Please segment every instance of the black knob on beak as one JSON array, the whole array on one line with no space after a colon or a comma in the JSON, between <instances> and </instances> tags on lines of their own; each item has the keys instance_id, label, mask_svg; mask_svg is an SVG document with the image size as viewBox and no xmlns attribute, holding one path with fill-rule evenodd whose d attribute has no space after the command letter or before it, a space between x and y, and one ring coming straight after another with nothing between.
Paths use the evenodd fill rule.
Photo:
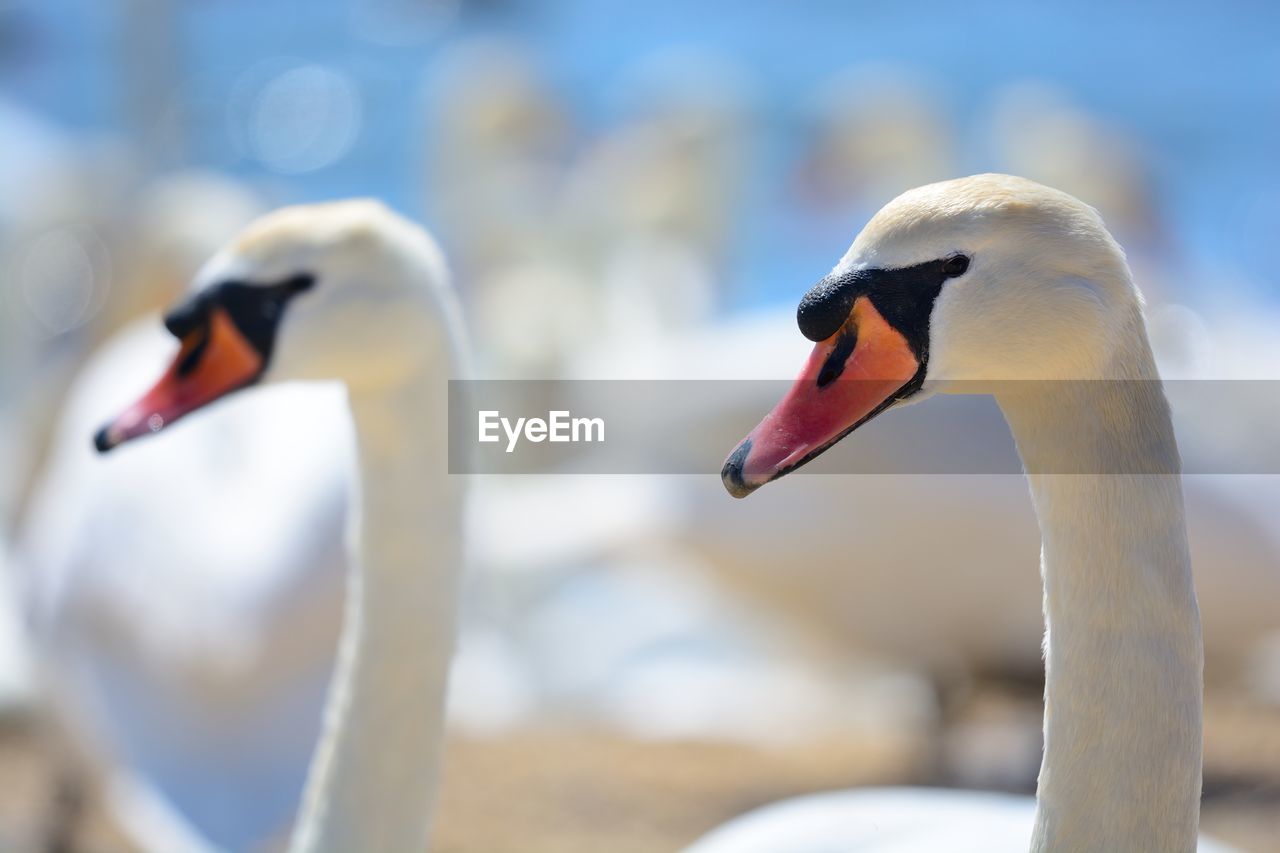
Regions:
<instances>
[{"instance_id":1,"label":"black knob on beak","mask_svg":"<svg viewBox=\"0 0 1280 853\"><path fill-rule=\"evenodd\" d=\"M180 340L184 339L207 323L210 304L204 294L198 294L172 309L166 314L163 321L166 328L170 333Z\"/></svg>"},{"instance_id":2,"label":"black knob on beak","mask_svg":"<svg viewBox=\"0 0 1280 853\"><path fill-rule=\"evenodd\" d=\"M859 270L839 275L832 274L825 277L806 293L802 299L797 310L797 321L802 334L811 341L818 342L828 339L837 332L849 317L856 299L865 290L866 278L863 271Z\"/></svg>"}]
</instances>

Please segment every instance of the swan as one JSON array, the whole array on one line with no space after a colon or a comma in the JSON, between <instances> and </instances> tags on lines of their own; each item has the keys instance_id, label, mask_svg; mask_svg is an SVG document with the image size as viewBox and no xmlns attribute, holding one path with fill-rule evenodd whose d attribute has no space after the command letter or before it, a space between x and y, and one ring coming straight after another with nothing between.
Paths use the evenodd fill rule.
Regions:
<instances>
[{"instance_id":1,"label":"swan","mask_svg":"<svg viewBox=\"0 0 1280 853\"><path fill-rule=\"evenodd\" d=\"M8 400L0 415L0 463L8 475L0 486L0 511L6 531L15 537L24 525L28 504L44 473L53 449L49 445L72 382L91 355L135 318L172 302L202 261L267 208L255 193L239 182L211 172L187 170L161 176L127 194L118 177L106 182L94 168L64 169L35 181L22 197L32 200L8 228L0 229L0 260L6 309L0 317L0 391Z\"/></svg>"},{"instance_id":2,"label":"swan","mask_svg":"<svg viewBox=\"0 0 1280 853\"><path fill-rule=\"evenodd\" d=\"M152 315L125 329L92 357L72 386L18 545L17 586L52 715L92 782L104 793L115 820L141 850L254 849L288 829L316 740L342 618L343 583L349 569L343 534L354 461L354 440L342 388L326 383L301 383L251 390L125 452L100 457L87 439L107 414L124 408L172 351L173 339ZM176 825L187 842L172 841Z\"/></svg>"},{"instance_id":3,"label":"swan","mask_svg":"<svg viewBox=\"0 0 1280 853\"><path fill-rule=\"evenodd\" d=\"M809 462L858 427L888 409L941 392L993 394L1015 436L1041 529L1046 682L1045 745L1035 803L911 790L853 792L785 803L735 820L690 847L690 853L873 849L914 850L962 849L987 824L997 829L981 849L1187 851L1197 848L1202 752L1202 642L1187 541L1176 441L1142 318L1141 299L1120 249L1095 211L1066 194L1015 176L981 175L911 189L872 217L835 270L805 295L797 312L801 332L817 345L789 393L730 454L721 473L727 491L739 498Z\"/></svg>"},{"instance_id":4,"label":"swan","mask_svg":"<svg viewBox=\"0 0 1280 853\"><path fill-rule=\"evenodd\" d=\"M461 560L461 481L448 475L446 408L448 381L462 370L460 323L441 254L429 235L376 202L360 200L281 209L258 220L211 259L195 277L196 293L165 317L166 328L182 342L172 364L151 390L96 432L94 443L102 453L159 430L217 399L250 385L291 380L337 380L345 385L355 432L360 512L355 514L351 579L338 658L291 848L298 851L423 849L427 844L438 771L445 686L454 639L455 599Z\"/></svg>"}]
</instances>

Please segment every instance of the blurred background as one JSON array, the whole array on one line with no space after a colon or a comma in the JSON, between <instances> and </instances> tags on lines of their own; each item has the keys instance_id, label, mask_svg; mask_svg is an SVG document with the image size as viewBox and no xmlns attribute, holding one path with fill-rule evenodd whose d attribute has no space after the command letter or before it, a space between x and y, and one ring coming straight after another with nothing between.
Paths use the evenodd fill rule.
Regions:
<instances>
[{"instance_id":1,"label":"blurred background","mask_svg":"<svg viewBox=\"0 0 1280 853\"><path fill-rule=\"evenodd\" d=\"M481 375L500 378L790 378L808 349L792 325L797 298L831 268L873 211L907 187L979 171L1007 171L1055 185L1097 207L1130 255L1164 376L1192 379L1279 378L1280 12L1267 3L902 3L565 0L0 0L0 850L171 850L174 826L227 849L274 849L286 839L318 723L341 614L351 426L334 388L245 394L104 464L89 453L92 428L151 377L162 335L156 316L209 254L260 212L282 204L373 195L432 229L450 257ZM471 550L437 840L439 851L661 851L677 849L731 816L788 795L855 785L912 783L1033 793L1041 743L1038 537L1024 482L1017 476L793 476L740 505L727 499L716 477L475 477L467 532ZM1207 641L1205 830L1251 851L1280 850L1280 488L1273 476L1188 476L1189 521ZM1279 406L1262 399L1238 412L1175 411L1183 447L1221 439L1197 424L1225 418L1233 442L1271 442ZM742 436L714 425L765 413L774 400L741 398L720 411L670 414L719 457Z\"/></svg>"}]
</instances>

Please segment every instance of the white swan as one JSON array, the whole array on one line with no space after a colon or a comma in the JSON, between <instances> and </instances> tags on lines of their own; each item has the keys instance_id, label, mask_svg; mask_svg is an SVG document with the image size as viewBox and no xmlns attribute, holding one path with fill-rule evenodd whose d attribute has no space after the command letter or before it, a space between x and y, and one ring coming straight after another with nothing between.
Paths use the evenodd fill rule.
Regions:
<instances>
[{"instance_id":1,"label":"white swan","mask_svg":"<svg viewBox=\"0 0 1280 853\"><path fill-rule=\"evenodd\" d=\"M459 370L458 318L439 250L425 233L374 202L358 201L285 209L260 219L200 271L195 296L166 317L166 325L183 343L173 364L152 390L97 433L96 442L101 451L160 429L225 394L262 380L340 380L345 384L355 427L362 508L343 636L325 715L324 730L314 756L293 841L295 851L423 849L427 843L437 774L446 678L453 643L457 576L461 558L460 483L448 475L446 428L447 380Z\"/></svg>"},{"instance_id":2,"label":"white swan","mask_svg":"<svg viewBox=\"0 0 1280 853\"><path fill-rule=\"evenodd\" d=\"M98 456L88 440L107 413L123 410L172 351L173 339L153 316L124 331L94 356L73 385L20 541L17 579L52 712L102 783L114 816L141 850L254 849L285 832L292 821L316 739L341 623L344 580L349 566L343 537L355 444L341 388L308 382L252 390L126 452Z\"/></svg>"},{"instance_id":3,"label":"white swan","mask_svg":"<svg viewBox=\"0 0 1280 853\"><path fill-rule=\"evenodd\" d=\"M921 187L896 198L870 221L834 272L807 294L797 314L804 336L819 342L792 390L728 458L722 475L728 491L739 497L809 461L862 423L894 405L941 391L994 393L1018 443L1041 526L1046 634L1045 748L1035 807L1022 805L1020 824L983 844L982 849L1188 851L1196 848L1201 784L1201 637L1185 529L1178 454L1168 410L1144 329L1140 300L1124 258L1095 211L1067 195L1017 177L985 175ZM965 835L990 822L1008 829L1004 800L944 810L940 794L857 792L791 803L738 819L694 845L696 853L758 851L937 850L972 844ZM909 838L895 826L906 815Z\"/></svg>"}]
</instances>

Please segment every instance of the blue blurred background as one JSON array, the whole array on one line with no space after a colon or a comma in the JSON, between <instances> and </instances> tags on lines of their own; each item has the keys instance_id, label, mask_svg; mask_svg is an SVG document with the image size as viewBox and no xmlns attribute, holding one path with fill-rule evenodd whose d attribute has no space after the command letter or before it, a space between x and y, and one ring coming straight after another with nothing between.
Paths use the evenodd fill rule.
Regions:
<instances>
[{"instance_id":1,"label":"blue blurred background","mask_svg":"<svg viewBox=\"0 0 1280 853\"><path fill-rule=\"evenodd\" d=\"M478 40L500 38L518 45L564 125L560 166L643 107L648 86L656 97L699 86L698 70L712 74L748 120L740 140L751 149L740 190L749 200L734 216L728 287L731 306L788 299L845 245L847 233L833 232L830 242L796 246L805 218L787 184L796 160L804 155L836 75L862 73L847 82L852 97L887 73L917 94L937 136L938 176L1009 168L1006 112L1022 86L1050 86L1056 99L1109 130L1103 155L1127 156L1140 166L1139 182L1185 253L1178 289L1194 302L1206 273L1263 297L1277 285L1270 240L1280 226L1280 54L1275 49L1280 13L1267 3L970 3L853 3L613 2L609 0L284 0L267 5L229 0L7 3L0 7L4 52L0 80L6 98L67 134L109 136L130 149L144 175L191 165L221 170L262 186L280 203L371 193L434 225L439 219L422 171L431 138L452 121L443 85L460 55ZM841 224L850 233L860 220L850 215ZM6 138L10 164L21 156Z\"/></svg>"}]
</instances>

